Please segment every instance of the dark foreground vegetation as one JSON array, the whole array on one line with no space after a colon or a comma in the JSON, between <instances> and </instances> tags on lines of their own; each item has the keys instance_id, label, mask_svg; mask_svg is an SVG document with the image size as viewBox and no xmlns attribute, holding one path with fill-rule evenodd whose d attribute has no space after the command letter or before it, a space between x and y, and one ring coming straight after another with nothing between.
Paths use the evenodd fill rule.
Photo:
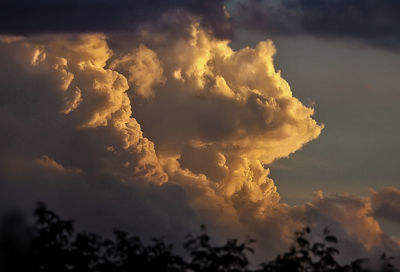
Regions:
<instances>
[{"instance_id":1,"label":"dark foreground vegetation","mask_svg":"<svg viewBox=\"0 0 400 272\"><path fill-rule=\"evenodd\" d=\"M254 240L240 242L235 239L229 240L222 246L213 246L203 226L200 235L193 236L188 234L184 247L187 255L181 256L174 253L172 245L167 243L162 239L153 239L151 243L146 246L138 237L132 236L123 231L115 230L113 239L105 239L95 233L75 233L73 221L62 220L58 215L47 209L44 204L39 204L34 213L37 222L31 227L23 223L22 217L15 213L4 216L0 231L0 272L34 272L38 271L53 272L75 271L80 272L129 272L133 271L204 272L240 272L245 271L260 272L265 271L271 272L280 271L285 272L352 271L372 271L367 268L370 262L366 259L355 260L347 265L339 264L336 259L339 252L334 245L339 241L326 230L322 242L311 243L306 239L311 230L307 228L295 234L293 246L286 252L279 255L274 259L261 264L256 267L249 263L248 254L254 253L251 247ZM392 259L383 254L381 258L381 264L377 271L399 271L392 265Z\"/></svg>"}]
</instances>

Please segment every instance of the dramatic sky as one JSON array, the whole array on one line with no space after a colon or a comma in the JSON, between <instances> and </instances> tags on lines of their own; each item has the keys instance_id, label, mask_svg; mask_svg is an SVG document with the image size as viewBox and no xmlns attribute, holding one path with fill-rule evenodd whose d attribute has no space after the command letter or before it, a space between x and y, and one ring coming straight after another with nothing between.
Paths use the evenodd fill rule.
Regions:
<instances>
[{"instance_id":1,"label":"dramatic sky","mask_svg":"<svg viewBox=\"0 0 400 272\"><path fill-rule=\"evenodd\" d=\"M144 237L164 235L171 242L180 242L188 232L195 232L202 223L219 239L250 236L256 239L257 257L274 255L288 247L294 231L309 225L317 237L327 225L339 238L343 258L376 257L385 251L394 256L400 256L400 145L399 108L400 22L398 0L151 0L136 1L130 0L2 0L0 6L0 204L2 211L13 208L30 211L39 199L64 217L77 219L79 227L107 234L115 225Z\"/></svg>"}]
</instances>

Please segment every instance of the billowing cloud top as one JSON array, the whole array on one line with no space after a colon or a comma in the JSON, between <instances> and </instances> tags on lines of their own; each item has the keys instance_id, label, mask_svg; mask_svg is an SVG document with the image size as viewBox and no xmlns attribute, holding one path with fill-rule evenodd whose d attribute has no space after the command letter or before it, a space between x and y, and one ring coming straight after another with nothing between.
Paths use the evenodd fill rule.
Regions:
<instances>
[{"instance_id":1,"label":"billowing cloud top","mask_svg":"<svg viewBox=\"0 0 400 272\"><path fill-rule=\"evenodd\" d=\"M156 184L169 183L178 185L196 196L191 199L194 209L203 209L205 199L211 209L218 209L232 216L250 208L254 216L263 217L271 207L279 204L279 194L264 165L298 150L302 145L318 136L322 128L311 117L313 110L294 98L288 84L273 67L274 45L269 41L260 42L255 48L245 48L234 52L226 41L217 39L196 24L192 24L179 38L173 37L168 33L149 35L144 33L139 42L132 41L129 48L115 52L109 46L104 35L64 36L46 36L16 39L4 38L0 47L2 63L8 63L7 67L2 66L1 125L8 128L1 138L2 152L1 164L4 178L10 180L21 177L30 178L40 169L45 172L94 181L108 179L130 184L147 181Z\"/></svg>"},{"instance_id":2,"label":"billowing cloud top","mask_svg":"<svg viewBox=\"0 0 400 272\"><path fill-rule=\"evenodd\" d=\"M214 192L230 197L239 194L245 194L254 202L267 200L275 202L279 199L272 181L268 177L269 170L262 166L296 151L305 143L317 137L322 129L311 117L313 110L304 106L293 96L287 83L273 67L274 45L269 41L261 42L254 48L245 48L235 52L228 45L228 41L217 40L196 25L192 25L184 38L171 41L168 36L161 39L142 38L148 45L138 44L129 54L118 56L110 49L104 36L96 35L69 37L26 39L3 44L3 50L22 50L23 61L20 56L10 52L7 63L23 63L5 71L18 69L19 78L33 74L34 78L46 77L46 81L41 80L39 86L26 86L27 80L5 77L2 86L12 86L13 91L5 95L2 104L6 112L17 106L31 108L33 116L17 116L4 118L5 126L18 122L20 129L29 124L49 119L48 125L62 126L65 133L58 135L59 130L52 127L37 126L26 128L32 135L22 152L38 157L47 156L72 169L80 169L90 175L104 172L123 181L128 181L140 177L159 183L172 179L180 172L203 179ZM35 103L15 105L12 101L19 92L25 97L33 96ZM17 138L7 138L3 142L10 146L17 145ZM52 145L49 138L65 141L65 146ZM46 105L50 96L53 102L51 107ZM37 148L37 140L45 145ZM71 143L71 137L77 139Z\"/></svg>"}]
</instances>

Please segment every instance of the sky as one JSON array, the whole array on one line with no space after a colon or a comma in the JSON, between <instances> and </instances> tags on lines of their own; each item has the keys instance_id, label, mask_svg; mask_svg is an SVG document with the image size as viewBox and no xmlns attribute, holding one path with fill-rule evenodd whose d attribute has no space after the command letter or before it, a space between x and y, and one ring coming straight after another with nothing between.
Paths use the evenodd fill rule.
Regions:
<instances>
[{"instance_id":1,"label":"sky","mask_svg":"<svg viewBox=\"0 0 400 272\"><path fill-rule=\"evenodd\" d=\"M400 257L400 194L398 158L400 154L398 118L400 114L399 100L400 24L397 14L400 4L395 0L241 0L219 1L212 0L136 1L121 0L31 1L1 1L0 8L0 181L0 206L2 210L17 208L30 212L39 199L66 218L77 218L78 226L107 234L116 225L144 237L163 236L178 244L188 232L196 232L203 223L217 239L251 236L257 240L255 258L274 255L288 248L294 231L310 225L317 237L327 225L338 237L343 260L364 257L376 258L384 251Z\"/></svg>"}]
</instances>

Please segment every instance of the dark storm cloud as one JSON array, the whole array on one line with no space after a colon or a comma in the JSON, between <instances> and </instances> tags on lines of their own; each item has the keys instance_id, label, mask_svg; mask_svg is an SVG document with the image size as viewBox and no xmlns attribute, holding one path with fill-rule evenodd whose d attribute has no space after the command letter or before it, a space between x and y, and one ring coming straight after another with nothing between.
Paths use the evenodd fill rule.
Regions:
<instances>
[{"instance_id":1,"label":"dark storm cloud","mask_svg":"<svg viewBox=\"0 0 400 272\"><path fill-rule=\"evenodd\" d=\"M253 0L240 3L240 14L248 28L257 29L270 33L291 35L300 34L309 34L322 37L333 38L354 38L365 42L371 45L395 49L400 48L400 18L398 15L400 8L400 2L396 0L284 0L280 1L270 0Z\"/></svg>"},{"instance_id":2,"label":"dark storm cloud","mask_svg":"<svg viewBox=\"0 0 400 272\"><path fill-rule=\"evenodd\" d=\"M168 12L180 11L179 15L175 12L170 16L170 20L174 20L176 16L184 16L190 15L200 17L203 25L211 28L219 36L230 36L230 30L229 20L224 8L224 1L206 0L173 0L169 1L157 0L62 0L58 1L44 0L33 1L27 0L2 0L0 6L0 33L7 34L25 34L71 32L75 33L88 32L121 32L134 30L141 24L152 22L153 23L163 15Z\"/></svg>"}]
</instances>

